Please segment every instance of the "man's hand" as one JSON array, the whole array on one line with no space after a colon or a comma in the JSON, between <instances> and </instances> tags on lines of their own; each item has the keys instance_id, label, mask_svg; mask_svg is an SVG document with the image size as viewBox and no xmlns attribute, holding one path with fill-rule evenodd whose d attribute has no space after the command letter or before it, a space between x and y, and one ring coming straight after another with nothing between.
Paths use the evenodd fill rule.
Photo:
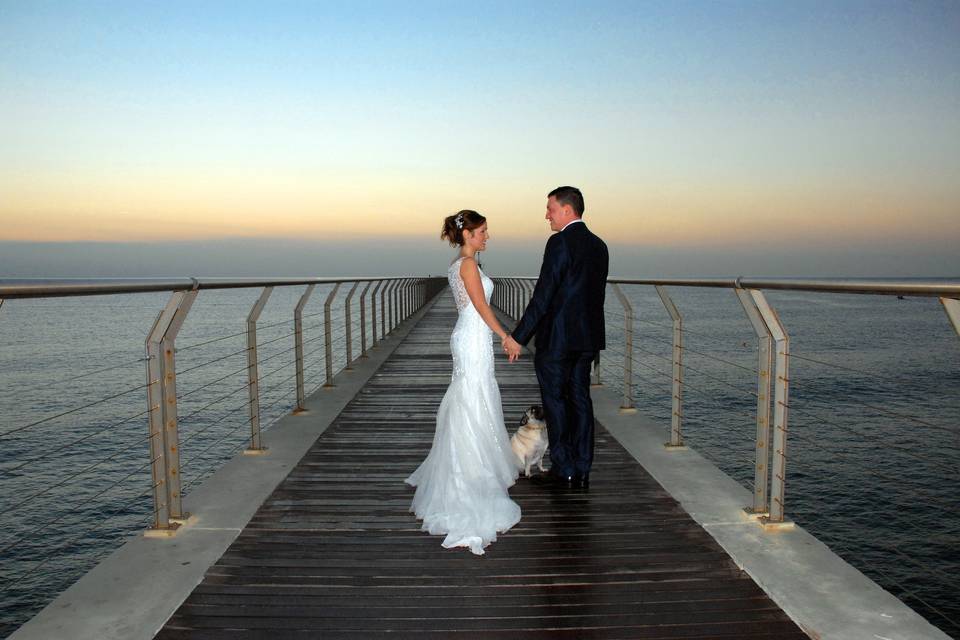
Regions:
<instances>
[{"instance_id":1,"label":"man's hand","mask_svg":"<svg viewBox=\"0 0 960 640\"><path fill-rule=\"evenodd\" d=\"M519 359L521 352L521 345L508 334L503 340L503 344L504 352L508 355L509 361L511 363Z\"/></svg>"}]
</instances>

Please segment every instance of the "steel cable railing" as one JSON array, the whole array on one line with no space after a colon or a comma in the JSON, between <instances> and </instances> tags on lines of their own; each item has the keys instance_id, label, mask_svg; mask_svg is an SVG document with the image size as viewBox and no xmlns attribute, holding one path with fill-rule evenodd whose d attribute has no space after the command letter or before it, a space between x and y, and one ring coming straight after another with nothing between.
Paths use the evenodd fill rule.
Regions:
<instances>
[{"instance_id":1,"label":"steel cable railing","mask_svg":"<svg viewBox=\"0 0 960 640\"><path fill-rule=\"evenodd\" d=\"M213 364L219 363L238 356L247 355L249 352L249 348L244 348L203 363L198 364L188 368L178 371L178 376L182 376L197 370L205 368Z\"/></svg>"},{"instance_id":2,"label":"steel cable railing","mask_svg":"<svg viewBox=\"0 0 960 640\"><path fill-rule=\"evenodd\" d=\"M194 468L199 460L211 463L232 457L237 450L249 443L249 438L245 438L231 448L211 454L219 445L235 436L241 429L250 426L242 421L223 433L205 447L193 454L182 465L187 468ZM250 403L246 402L224 414L219 420L181 440L181 446L200 437L221 424L242 409L248 407ZM198 483L210 476L215 469L206 466L185 476L183 489L184 495ZM292 409L296 404L296 397L282 394L274 400L260 406L260 414L265 415L272 409L284 403L281 409ZM259 389L261 398L267 399L275 392L280 392L290 388L286 385L297 376L296 371L271 386ZM331 344L335 349L343 345L346 338L346 328L332 332ZM292 360L278 367L257 375L260 381L287 369L295 364ZM306 360L311 354L324 351L326 347L325 341L321 346L304 354L304 369L308 370L312 367ZM266 431L283 417L282 411L260 427L262 432ZM295 349L289 348L257 361L259 365ZM304 345L313 342L324 341L324 335L320 335L303 340ZM273 340L258 342L258 347L277 341ZM233 395L247 389L247 384L230 394ZM322 328L322 325L312 325L313 329ZM285 334L282 338L288 338L294 334ZM304 333L312 326L304 326ZM343 371L341 366L335 373ZM318 361L323 362L322 356ZM316 316L321 314L309 314ZM303 317L309 317L306 313Z\"/></svg>"},{"instance_id":3,"label":"steel cable railing","mask_svg":"<svg viewBox=\"0 0 960 640\"><path fill-rule=\"evenodd\" d=\"M952 475L957 472L957 468L943 465L928 457L916 453L905 447L897 446L888 441L884 442L884 451L896 451L901 454L911 458L918 462L931 466L940 470L946 475ZM853 425L847 424L842 427L838 423L827 418L822 415L791 404L785 405L792 411L817 420L823 423L827 424L840 428L844 428L850 432L868 439L871 434Z\"/></svg>"},{"instance_id":4,"label":"steel cable railing","mask_svg":"<svg viewBox=\"0 0 960 640\"><path fill-rule=\"evenodd\" d=\"M879 471L868 463L845 452L841 449L829 450L816 440L801 430L795 430L791 435L810 447L821 451L841 460L847 465L845 470L848 474L851 470L856 469L857 473L863 473L870 476L879 481L878 486L883 486L891 488L899 488L909 483L909 479ZM934 504L943 503L943 497L934 495L927 489L912 483L910 490L915 498L922 498ZM891 498L890 501L899 508L904 508L916 504L916 500L899 502ZM907 522L904 526L911 527L919 530L919 525ZM834 477L840 474L835 472Z\"/></svg>"},{"instance_id":5,"label":"steel cable railing","mask_svg":"<svg viewBox=\"0 0 960 640\"><path fill-rule=\"evenodd\" d=\"M802 494L795 498L799 514L812 523L823 522L823 528L829 523L819 520L831 511L828 507L810 508L806 490L812 470L821 469L824 459L841 460L847 465L856 467L861 481L865 477L884 486L896 486L903 497L892 497L889 493L879 496L895 510L902 510L918 501L925 501L931 507L937 505L946 506L945 498L924 490L924 483L907 482L902 475L877 473L876 464L870 459L881 453L887 460L904 460L898 468L923 469L924 473L939 476L938 483L956 476L948 460L930 456L927 449L921 450L910 442L922 441L936 447L941 453L954 456L960 453L960 447L950 447L949 440L958 438L958 429L931 419L926 414L911 415L924 405L915 379L902 375L889 376L846 363L833 363L824 358L790 352L788 356L802 363L814 364L832 369L835 375L833 379L849 380L852 374L873 381L867 387L850 381L840 387L850 391L840 412L846 419L832 419L821 410L813 410L814 406L831 404L828 411L838 415L837 403L822 394L837 391L829 388L831 374L817 373L817 380L811 387L807 370L787 376L778 373L774 379L779 383L793 387L790 398L772 401L784 411L783 427L778 429L786 436L786 411L790 411L796 423L789 433L801 446L790 457L781 444L769 453L783 460L793 459L792 465ZM719 425L726 423L734 425L747 415L724 398L722 403L713 403L714 417L705 424L704 438L698 440L697 447L732 476L740 478L756 461L745 460L740 451L731 451L726 440L714 437ZM686 391L692 391L690 402L702 401L704 396L711 393L717 398L722 398L723 388L742 391L724 375L718 375L714 367L702 370L683 361L683 378L673 380ZM807 459L802 450L811 445L811 437L801 434L805 420L813 420L830 445L825 447L823 442L812 443L822 452L814 459ZM923 526L900 526L913 540L930 540L930 522L926 521ZM898 430L886 429L887 436L878 441L873 423L879 420L900 424L899 437L893 435ZM710 360L755 376L759 371L732 361L728 358L713 356ZM699 353L704 356L712 355L685 344L673 346L684 355ZM716 337L706 333L689 331L684 325L680 335L697 335L716 342ZM851 442L843 448L837 448L836 437L826 436L830 431L842 434L842 438ZM894 406L881 406L882 402L870 400L885 395L895 397ZM685 426L689 427L696 419L686 409L683 416ZM669 340L659 337L644 336L641 340L672 344ZM687 377L699 377L707 384L701 389ZM831 475L820 485L825 491L837 476ZM781 472L774 472L773 477L782 484L788 478ZM652 323L665 332L675 328L661 323ZM912 564L921 569L926 565L912 557ZM917 402L909 404L915 411L904 410L912 397L917 398ZM952 542L956 544L957 523L954 521ZM912 425L916 428L907 433L903 432L903 425ZM612 377L616 378L618 366L610 366ZM784 347L776 347L783 358L788 350ZM771 498L782 506L782 494ZM882 520L873 517L872 526L877 527ZM745 392L759 400L762 393ZM735 433L735 429L725 428L723 434ZM943 546L941 558L951 553ZM938 434L941 438L933 443L929 439ZM862 447L872 441L878 444L873 447ZM815 470L813 477L818 477L824 472ZM943 583L953 585L951 590L956 593L956 583ZM666 361L660 354L648 354ZM637 341L637 331L634 327L633 340ZM719 456L711 454L711 449L720 452ZM636 364L638 358L625 358ZM946 573L937 578L944 582ZM890 520L895 520L897 516L888 514ZM941 616L945 611L934 608ZM899 556L908 555L899 549ZM938 409L947 408L938 403ZM875 508L867 512L878 513ZM632 384L630 394L635 394ZM622 330L619 334L622 343Z\"/></svg>"},{"instance_id":6,"label":"steel cable railing","mask_svg":"<svg viewBox=\"0 0 960 640\"><path fill-rule=\"evenodd\" d=\"M83 538L108 526L115 526L115 523L111 523L111 518L125 511L135 504L142 503L144 498L157 488L152 485L115 510L102 517L100 526L89 529L84 529L77 535L69 539L64 543L56 546L52 551L48 550L46 555L38 562L22 572L15 578L0 583L0 589L7 591L16 587L27 578L31 576L48 563L59 557L57 552L61 553L70 548ZM146 514L140 522L145 521L151 514ZM141 469L145 470L148 465L144 465Z\"/></svg>"},{"instance_id":7,"label":"steel cable railing","mask_svg":"<svg viewBox=\"0 0 960 640\"><path fill-rule=\"evenodd\" d=\"M0 553L6 558L0 573L0 622L22 621L119 540L149 521L153 530L175 533L181 497L215 472L220 462L251 445L251 407L258 410L257 434L273 427L300 402L294 380L307 365L307 386L327 384L433 297L446 283L438 279L364 278L254 281L170 281L167 304L149 329L146 357L130 353L143 350L143 338L131 333L130 349L103 351L102 347L120 343L112 321L93 327L83 352L68 352L78 371L64 377L52 358L29 363L30 377L54 394L17 394L6 391L16 387L18 371L27 371L18 351L0 348L0 439L0 499L4 534L0 538ZM78 287L71 283L13 285L0 280L1 322L17 297L93 295L162 290L155 281L141 286L136 280ZM270 302L263 323L247 317L246 330L222 331L241 322L245 301L226 290L212 298L214 307L203 307L204 291L246 287L280 288L273 300L290 310L274 313ZM171 433L153 426L172 421L178 471L176 501L170 500L170 477L165 470ZM291 314L296 297L316 287L322 310L302 313L306 326L293 322L305 304ZM87 330L76 322L77 313L61 313L69 333ZM123 384L143 376L144 365L149 373L142 385ZM42 349L51 338L41 334L34 344ZM178 346L177 333L191 334ZM246 356L246 367L230 363ZM250 336L259 329L261 337L251 344ZM131 428L143 420L151 429ZM64 308L81 307L72 298ZM243 349L232 345L248 337ZM201 311L190 312L196 298ZM16 347L28 344L18 335ZM0 347L5 327L0 321ZM258 304L270 296L261 293ZM115 307L100 313L105 318Z\"/></svg>"},{"instance_id":8,"label":"steel cable railing","mask_svg":"<svg viewBox=\"0 0 960 640\"><path fill-rule=\"evenodd\" d=\"M74 384L79 380L95 376L99 376L109 372L115 371L143 363L147 360L144 358L137 359L117 364L95 370L77 374L69 377L58 380L54 380L44 383L49 387L57 387L67 385Z\"/></svg>"},{"instance_id":9,"label":"steel cable railing","mask_svg":"<svg viewBox=\"0 0 960 640\"><path fill-rule=\"evenodd\" d=\"M85 435L77 439L51 449L45 450L42 454L25 460L19 464L13 466L0 469L0 474L9 475L18 470L47 458L53 457L56 454L76 446L93 438L103 434L138 418L144 417L151 410L147 409L139 412L121 420L108 425L102 429Z\"/></svg>"},{"instance_id":10,"label":"steel cable railing","mask_svg":"<svg viewBox=\"0 0 960 640\"><path fill-rule=\"evenodd\" d=\"M249 365L247 365L240 369L236 370L197 387L188 392L181 394L177 396L178 401L185 399L199 392L207 389L232 377L248 371ZM246 384L241 388L246 388ZM186 418L181 418L182 420Z\"/></svg>"},{"instance_id":11,"label":"steel cable railing","mask_svg":"<svg viewBox=\"0 0 960 640\"><path fill-rule=\"evenodd\" d=\"M117 487L123 484L131 478L140 473L144 473L149 466L156 461L152 460L125 475L85 500L83 504L63 512L55 518L44 523L38 528L31 528L26 534L19 536L13 536L0 543L0 554L5 556L9 552L16 546L24 541L26 535L33 537L42 533L54 525L62 523L68 516L76 514L84 507L94 500L108 493Z\"/></svg>"},{"instance_id":12,"label":"steel cable railing","mask_svg":"<svg viewBox=\"0 0 960 640\"><path fill-rule=\"evenodd\" d=\"M610 280L607 313L607 349L600 358L593 381L623 387L622 411L660 412L657 396L664 398L671 424L671 444L684 442L680 434L693 434L697 449L727 473L749 485L749 476L754 476L754 504L746 509L771 528L792 525L784 515L784 487L791 482L796 513L818 534L852 517L850 505L866 500L853 540L832 534L831 538L857 550L860 564L864 563L860 535L888 551L888 562L871 555L866 571L884 575L880 582L933 614L927 617L955 626L960 610L929 600L934 591L904 587L895 570L877 568L909 564L935 588L949 594L958 592L954 571L923 570L954 555L951 549L960 543L960 513L951 503L960 487L955 468L960 449L960 407L957 402L957 333L960 329L960 282L780 281L741 278L729 280ZM931 305L928 312L939 314L942 346L934 346L925 361L904 366L895 357L884 367L882 355L914 352L893 337L866 357L834 362L818 353L794 353L795 348L765 295L764 291L797 290L805 296L848 293L938 297L948 316L948 324ZM680 314L667 287L731 289L745 314L738 317L702 296L689 296L710 309L692 322ZM531 295L533 279L500 278L493 302L508 315L518 318ZM823 338L819 353L843 341L797 321L802 342L812 348ZM806 321L811 304L803 297L794 307L785 303L779 313L789 324L799 314ZM737 334L730 328L735 322L754 330L755 338L735 341L753 353L722 344ZM887 542L882 532L927 545L917 556L911 546ZM634 307L667 316L668 323L635 316ZM737 433L753 436L749 423L755 423L756 441L737 445ZM877 328L863 335L887 337L879 322L868 318ZM654 287L658 296L640 296L641 287ZM845 311L845 322L866 322ZM739 352L753 360L754 366L739 361ZM931 321L914 324L929 332ZM891 312L885 307L877 316L886 319ZM757 411L746 411L748 403L756 403ZM667 347L663 352L651 349L650 345ZM854 345L859 332L845 342ZM866 302L854 306L870 309Z\"/></svg>"},{"instance_id":13,"label":"steel cable railing","mask_svg":"<svg viewBox=\"0 0 960 640\"><path fill-rule=\"evenodd\" d=\"M917 399L915 395L904 392L902 385L910 380L903 378L895 378L842 365L808 357L794 353L790 355L794 359L817 364L848 373L854 373L897 386L897 394L900 400ZM849 401L886 415L911 422L953 436L957 436L957 430L944 425L935 423L901 412L894 411L865 401L860 398L852 396ZM805 383L794 381L794 385L802 387Z\"/></svg>"},{"instance_id":14,"label":"steel cable railing","mask_svg":"<svg viewBox=\"0 0 960 640\"><path fill-rule=\"evenodd\" d=\"M198 343L191 344L186 346L176 348L176 352L179 353L190 351L200 347L206 346L229 339L246 335L246 331L242 331L215 338Z\"/></svg>"},{"instance_id":15,"label":"steel cable railing","mask_svg":"<svg viewBox=\"0 0 960 640\"><path fill-rule=\"evenodd\" d=\"M718 356L693 349L685 343L678 346L684 353L690 353L743 370L756 375L758 369L746 366L721 358ZM671 341L646 334L645 339L672 346L674 345ZM649 352L646 352L664 359L670 361L670 358ZM687 334L691 333L688 329L682 328L680 330L683 334ZM664 328L671 331L671 328L657 323L651 323ZM706 335L697 333L693 335L704 336ZM635 345L634 348L640 350Z\"/></svg>"},{"instance_id":16,"label":"steel cable railing","mask_svg":"<svg viewBox=\"0 0 960 640\"><path fill-rule=\"evenodd\" d=\"M222 426L231 416L235 416L243 409L249 406L248 401L224 413L221 418L182 439L181 446L195 440L200 440L217 426L222 428L214 433L215 438L198 451L190 455L183 466L195 468L184 479L184 493L211 474L214 468L196 468L198 462L215 463L219 460L230 458L239 448L249 443L249 438L245 438L231 448L220 450L218 446L234 437L248 424L241 422L223 432ZM261 386L258 391L262 403L259 407L259 412L266 422L260 425L260 432L265 432L283 417L283 411L272 417L266 417L273 409L278 408L284 411L296 407L296 397L288 392L293 389L287 384L298 375L295 371L267 386ZM318 364L325 364L325 356L311 360L311 355L325 351L328 345L324 334L301 340L303 346L319 342L320 346L303 354L305 372ZM289 360L265 372L258 372L258 384L295 366L295 361ZM330 344L336 355L340 353L346 339L346 325L331 332ZM257 361L258 366L297 350L295 346L281 349ZM295 333L286 333L271 339L258 341L257 348L294 337ZM305 335L324 328L324 324L304 324L302 330ZM222 399L229 397L246 390L249 386L245 385L236 389ZM320 317L324 312L303 314L303 318ZM267 326L279 326L287 324L286 322L277 322ZM335 375L343 370L343 366L335 367ZM195 419L200 409L187 416ZM332 312L338 311L334 306ZM242 373L246 368L237 372Z\"/></svg>"},{"instance_id":17,"label":"steel cable railing","mask_svg":"<svg viewBox=\"0 0 960 640\"><path fill-rule=\"evenodd\" d=\"M0 433L0 438L5 438L13 434L22 432L40 425L49 423L60 418L86 410L127 395L136 391L141 391L147 387L149 383L126 389L125 390L59 413L45 417L41 419Z\"/></svg>"},{"instance_id":18,"label":"steel cable railing","mask_svg":"<svg viewBox=\"0 0 960 640\"><path fill-rule=\"evenodd\" d=\"M87 475L96 469L100 468L106 463L115 460L119 457L128 452L135 446L142 446L142 442L137 442L132 445L117 451L91 464L84 467L79 471L63 478L58 481L51 484L46 484L44 488L31 494L24 498L16 505L7 507L4 511L6 515L17 513L23 509L29 507L34 507L33 501L43 496L49 494L53 490L72 482L81 477ZM154 439L152 435L147 437L147 440Z\"/></svg>"}]
</instances>

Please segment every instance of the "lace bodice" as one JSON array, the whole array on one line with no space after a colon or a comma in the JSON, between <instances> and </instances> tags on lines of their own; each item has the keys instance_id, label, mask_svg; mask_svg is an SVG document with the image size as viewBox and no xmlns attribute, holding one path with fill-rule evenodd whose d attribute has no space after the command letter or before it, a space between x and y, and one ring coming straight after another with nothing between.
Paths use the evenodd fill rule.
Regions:
<instances>
[{"instance_id":1,"label":"lace bodice","mask_svg":"<svg viewBox=\"0 0 960 640\"><path fill-rule=\"evenodd\" d=\"M461 262L466 258L462 257L452 263L448 270L448 281L459 313L463 313L468 308L472 309L473 306L465 287L464 283L460 275ZM493 283L491 279L484 274L480 269L481 282L484 290L485 300L489 303L493 289Z\"/></svg>"}]
</instances>

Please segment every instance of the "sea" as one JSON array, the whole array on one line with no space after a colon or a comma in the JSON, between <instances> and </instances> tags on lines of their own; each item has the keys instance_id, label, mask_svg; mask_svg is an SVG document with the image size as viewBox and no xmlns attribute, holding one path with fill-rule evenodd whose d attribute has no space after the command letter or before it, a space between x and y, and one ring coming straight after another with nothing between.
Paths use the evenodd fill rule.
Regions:
<instances>
[{"instance_id":1,"label":"sea","mask_svg":"<svg viewBox=\"0 0 960 640\"><path fill-rule=\"evenodd\" d=\"M790 335L790 393L784 509L787 517L807 529L838 554L951 636L960 636L960 339L936 298L770 291L766 295ZM6 637L123 542L147 529L153 517L147 419L145 337L169 293L7 300L0 308L0 638ZM667 287L683 318L683 441L752 491L757 383L757 339L736 296L727 289ZM201 291L176 341L183 498L249 443L245 321L260 289ZM623 286L634 310L633 399L641 415L663 425L666 439L671 421L671 321L652 286ZM296 406L292 315L303 287L275 288L258 322L261 421L267 443L271 426ZM317 286L304 313L306 392L317 390L325 381L323 305L331 286ZM617 297L607 290L607 350L601 356L601 383L622 388L624 314ZM346 366L346 322L343 289L332 304L334 372ZM350 321L353 358L362 352L356 295ZM372 321L368 309L366 333L369 343Z\"/></svg>"}]
</instances>

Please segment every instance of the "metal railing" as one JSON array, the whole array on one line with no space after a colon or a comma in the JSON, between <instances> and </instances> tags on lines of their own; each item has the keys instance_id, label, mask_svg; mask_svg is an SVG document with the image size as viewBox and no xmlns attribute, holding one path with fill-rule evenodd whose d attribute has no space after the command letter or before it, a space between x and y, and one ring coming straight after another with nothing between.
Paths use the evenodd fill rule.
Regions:
<instances>
[{"instance_id":1,"label":"metal railing","mask_svg":"<svg viewBox=\"0 0 960 640\"><path fill-rule=\"evenodd\" d=\"M148 492L153 498L151 532L160 535L172 535L187 516L183 503L185 466L189 461L180 459L185 446L230 415L246 407L249 430L245 453L256 454L266 449L261 403L266 393L280 394L269 407L287 399L296 413L305 409L308 356L322 350L324 362L323 382L316 388L335 385L335 356L342 358L345 370L374 347L446 285L445 279L412 277L373 278L193 279L0 280L0 317L5 300L161 292L172 293L147 332L145 357L146 383L19 425L0 429L0 439L6 439L128 394L146 393L147 410L126 417L106 427L0 468L0 476L11 477L25 467L82 443L99 434L145 418L149 428L144 438L136 438L127 448L90 463L77 472L48 483L19 501L16 510L32 507L34 501L52 492L137 447L150 448L145 463L111 485L109 490L149 467L152 479L149 488L134 497L141 500ZM207 290L258 288L262 289L246 318L245 331L217 336L180 349L176 339L198 295ZM293 330L268 340L258 339L258 321L275 288L305 286L291 316ZM322 346L305 352L304 311L316 286L330 287L323 305L322 338ZM246 337L246 347L178 371L177 354L235 337ZM232 376L245 374L245 383L183 417L179 404L195 392L208 391ZM247 400L197 432L186 435L180 431L184 422L246 390ZM177 386L182 374L216 366L234 369L187 392ZM336 336L333 317L334 301L342 294L343 322ZM292 341L292 345L264 358L260 347L282 341ZM267 378L292 366L295 373L269 387L262 386ZM78 374L82 376L104 375L124 364ZM275 359L292 352L292 361L277 367ZM232 359L246 355L246 367L229 365ZM17 545L20 539L0 540L0 548ZM267 330L289 326L286 320L267 325ZM359 329L359 354L354 354L355 328ZM211 446L238 430L234 428ZM205 451L198 451L191 459L200 457ZM260 369L270 361L270 370Z\"/></svg>"},{"instance_id":2,"label":"metal railing","mask_svg":"<svg viewBox=\"0 0 960 640\"><path fill-rule=\"evenodd\" d=\"M960 335L960 283L929 281L904 282L868 280L819 280L739 278L731 279L638 279L608 278L607 283L624 311L624 338L622 351L614 347L623 357L622 373L623 395L621 411L635 412L633 373L635 358L633 306L620 286L653 286L670 320L672 355L670 359L671 427L667 447L683 447L684 335L683 319L666 287L705 287L730 289L737 297L757 338L757 406L756 415L754 503L745 509L770 528L789 523L784 514L789 399L790 395L790 339L776 312L767 300L762 290L784 290L808 292L938 297L955 331ZM494 278L498 285L493 303L512 318L519 319L532 295L537 278ZM599 365L594 370L594 382L599 383ZM771 384L773 384L773 419L771 424ZM767 448L772 439L772 451Z\"/></svg>"},{"instance_id":3,"label":"metal railing","mask_svg":"<svg viewBox=\"0 0 960 640\"><path fill-rule=\"evenodd\" d=\"M258 454L270 446L270 428L286 415L305 411L312 393L336 385L340 372L352 368L446 285L446 279L413 277L356 278L0 280L0 401L0 510L4 513L0 545L1 635L22 623L131 533L145 529L145 536L173 536L188 515L189 494L236 453Z\"/></svg>"},{"instance_id":4,"label":"metal railing","mask_svg":"<svg viewBox=\"0 0 960 640\"><path fill-rule=\"evenodd\" d=\"M62 378L38 383L74 385L80 380L100 378L114 380L111 390L71 406L62 406L17 425L0 427L6 458L0 457L0 479L16 477L43 460L51 460L57 468L36 481L6 509L6 516L25 519L26 525L0 538L0 552L26 546L32 534L65 528L81 515L94 514L104 523L153 497L149 526L156 535L171 535L186 516L183 495L210 471L201 465L222 442L246 433L238 445L219 454L221 460L243 447L250 455L264 450L269 444L264 435L276 411L303 412L308 395L336 383L337 373L351 366L447 285L444 278L179 279L0 280L0 332L12 305L3 300L159 292L171 294L147 332L145 357L103 362L86 370L65 367ZM772 290L938 297L954 329L960 333L960 283L735 279L610 279L608 300L623 313L608 315L608 326L622 332L622 338L608 341L608 352L618 358L595 362L592 382L600 384L602 371L622 387L621 411L635 412L640 388L661 392L670 405L668 447L682 449L691 419L684 411L692 399L723 404L695 381L705 379L718 388L733 388L755 407L755 414L741 413L753 421L751 455L742 464L750 470L753 502L744 509L771 529L790 525L784 511L788 435L812 447L822 445L788 429L789 412L826 420L823 415L790 399L800 383L789 376L790 361L819 362L792 352L789 335L763 292ZM697 350L692 339L699 334L689 327L669 291L674 287L729 289L747 317L745 325L756 339L755 365ZM190 345L178 345L178 336L201 291L259 289L257 297L235 332L217 326ZM30 452L11 440L81 415L92 407L109 409L112 419L59 435L54 444ZM515 319L521 315L534 289L536 278L497 278L493 304ZM292 318L261 322L277 289L292 291L290 287L304 287L292 307ZM78 501L46 520L34 516L40 501L56 500L60 489L77 484ZM635 291L652 287L661 310L656 321L636 312ZM708 358L749 377L749 389L699 364ZM31 567L5 580L11 586L58 556L44 551ZM112 438L115 447L98 458L83 449L100 437ZM100 487L86 486L84 480L129 457ZM113 404L143 395L148 399L144 410ZM146 367L144 383L131 383L130 368ZM82 540L82 533L64 538L63 548ZM307 312L310 301L322 300L322 311ZM654 332L638 341L638 323ZM903 419L935 426L900 412ZM76 450L82 450L68 466L64 461ZM144 422L149 428L121 431ZM660 346L664 354L649 348L648 341ZM142 481L119 496L120 488ZM745 457L731 449L731 460ZM884 474L870 469L871 478ZM201 419L213 411L216 419ZM239 421L221 430L230 419Z\"/></svg>"},{"instance_id":5,"label":"metal railing","mask_svg":"<svg viewBox=\"0 0 960 640\"><path fill-rule=\"evenodd\" d=\"M658 397L669 402L667 449L683 448L692 417L686 413L694 405L706 418L693 420L698 434L697 449L752 490L753 502L744 506L745 515L756 518L767 531L794 526L785 512L789 436L794 457L802 447L804 455L829 468L829 473L854 474L865 491L864 480L876 479L876 487L896 487L908 496L900 507L907 508L918 503L945 506L943 480L955 477L960 427L950 413L936 415L942 420L916 416L907 408L880 400L877 385L886 381L892 396L904 393L903 386L853 362L831 362L829 357L795 352L784 323L766 296L770 291L938 298L955 333L960 334L960 281L813 280L740 278L730 279L641 279L612 278L608 280L607 341L603 368L606 383L622 384L621 412L636 413L640 394L646 399L640 407L649 415ZM752 356L748 355L746 339L734 348L718 349L716 332L695 330L688 326L670 292L677 287L700 289L730 290L746 319L742 331L755 339ZM804 427L828 425L835 433L847 434L863 449L875 435L861 424L863 412L897 422L918 444L886 440L876 445L883 460L895 455L936 472L938 477L923 486L912 472L901 477L880 467L877 457L823 440L816 428L790 429L790 420ZM493 303L511 317L519 319L531 297L537 279L528 277L497 278ZM926 603L911 581L866 565L881 583L946 625L958 628L956 618ZM843 539L825 522L814 522L814 530L841 551L856 548L864 555L877 552L860 539ZM923 561L924 553L911 557L893 543L878 541L897 563L910 562L923 576L938 569ZM877 399L854 393L843 399L854 407L839 415L839 407L818 399L835 388L865 389ZM790 373L794 359L806 372L813 366L826 371L816 385L806 378L798 379ZM914 540L928 542L932 532L915 521L905 523L900 530L911 528ZM940 455L929 456L929 434L937 434L946 447L937 449ZM932 587L957 591L957 581L946 576ZM814 472L828 473L805 458L804 477ZM740 439L748 420L753 423L749 438ZM593 371L593 383L601 382L599 362ZM824 497L823 518L833 508ZM956 526L944 523L944 537ZM637 313L637 301L643 298L642 316ZM726 323L736 322L735 315L723 316ZM850 381L853 376L871 382L863 384ZM815 497L800 495L804 506ZM700 435L723 431L724 437ZM638 324L644 334L638 344Z\"/></svg>"}]
</instances>

